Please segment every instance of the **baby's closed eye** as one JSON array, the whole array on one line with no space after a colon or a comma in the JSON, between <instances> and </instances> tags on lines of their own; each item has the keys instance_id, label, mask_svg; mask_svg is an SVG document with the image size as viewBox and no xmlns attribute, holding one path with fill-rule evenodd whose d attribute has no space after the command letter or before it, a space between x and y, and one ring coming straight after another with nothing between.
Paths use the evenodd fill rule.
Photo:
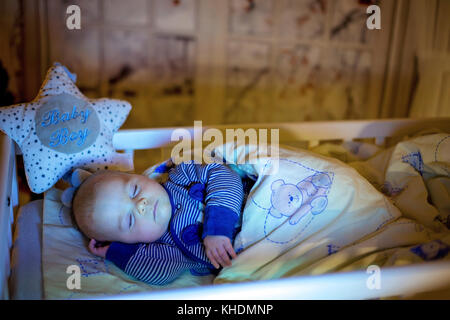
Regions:
<instances>
[{"instance_id":1,"label":"baby's closed eye","mask_svg":"<svg viewBox=\"0 0 450 320\"><path fill-rule=\"evenodd\" d=\"M136 197L139 193L140 192L140 188L137 184L133 184L130 192L130 196L132 199Z\"/></svg>"},{"instance_id":2,"label":"baby's closed eye","mask_svg":"<svg viewBox=\"0 0 450 320\"><path fill-rule=\"evenodd\" d=\"M122 215L122 220L120 224L120 230L124 231L131 230L133 227L135 223L135 218L133 212L127 212L126 214Z\"/></svg>"},{"instance_id":3,"label":"baby's closed eye","mask_svg":"<svg viewBox=\"0 0 450 320\"><path fill-rule=\"evenodd\" d=\"M132 229L133 225L134 227L135 218L133 214L131 213L129 213L129 218L128 225L129 229Z\"/></svg>"}]
</instances>

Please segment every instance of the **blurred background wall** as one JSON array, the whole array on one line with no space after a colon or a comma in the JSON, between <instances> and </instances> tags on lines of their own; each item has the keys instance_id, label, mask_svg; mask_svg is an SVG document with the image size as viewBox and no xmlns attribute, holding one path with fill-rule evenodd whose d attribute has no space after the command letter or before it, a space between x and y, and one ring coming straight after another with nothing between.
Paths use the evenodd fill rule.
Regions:
<instances>
[{"instance_id":1,"label":"blurred background wall","mask_svg":"<svg viewBox=\"0 0 450 320\"><path fill-rule=\"evenodd\" d=\"M347 119L407 116L411 114L449 115L449 85L448 54L450 50L450 36L449 27L450 1L444 0L152 0L2 0L0 5L1 19L1 59L10 76L10 87L17 101L31 99L36 93L48 67L54 60L65 64L78 75L78 86L90 97L108 96L129 100L135 108L126 125L132 127L147 127L192 125L193 119L209 124L230 123ZM430 74L439 80L436 107L421 108L420 103L430 102L420 85L420 76L426 79ZM366 9L371 3L381 6L382 30L368 30L366 26ZM69 30L66 26L66 7L76 3L81 9L81 30Z\"/></svg>"},{"instance_id":2,"label":"blurred background wall","mask_svg":"<svg viewBox=\"0 0 450 320\"><path fill-rule=\"evenodd\" d=\"M61 62L78 75L78 86L87 97L96 98L106 96L128 100L134 107L123 128L182 126L192 126L194 120L202 120L204 124L214 124L403 117L450 116L450 18L450 0L174 0L0 0L0 59L9 76L8 88L16 103L31 100L36 94L48 67L55 61ZM366 7L375 3L381 7L381 30L369 30L366 26ZM69 30L66 26L66 8L75 3L81 8L81 30Z\"/></svg>"}]
</instances>

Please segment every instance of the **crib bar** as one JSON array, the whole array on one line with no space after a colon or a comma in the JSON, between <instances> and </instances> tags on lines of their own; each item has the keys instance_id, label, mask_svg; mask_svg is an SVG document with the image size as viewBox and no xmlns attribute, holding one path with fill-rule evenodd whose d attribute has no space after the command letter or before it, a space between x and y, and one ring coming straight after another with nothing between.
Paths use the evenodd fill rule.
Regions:
<instances>
[{"instance_id":1,"label":"crib bar","mask_svg":"<svg viewBox=\"0 0 450 320\"><path fill-rule=\"evenodd\" d=\"M435 129L446 130L450 127L450 118L431 118L429 119L406 119L335 121L313 122L274 123L256 124L243 124L208 126L202 126L202 132L210 128L215 128L224 131L227 129L235 129L240 128L244 130L251 129L279 129L279 139L281 144L295 141L306 141L316 143L322 140L351 140L357 138L375 138L377 143L384 144L386 137L402 136L412 134L424 129L437 128ZM171 141L172 133L177 129L187 130L193 140L195 127L175 127L173 128L133 129L120 130L114 135L113 142L114 147L119 150L132 149L149 149L160 148L179 140L179 137Z\"/></svg>"},{"instance_id":2,"label":"crib bar","mask_svg":"<svg viewBox=\"0 0 450 320\"><path fill-rule=\"evenodd\" d=\"M155 149L163 147L170 143L172 134L175 129L186 129L193 137L194 129L192 128L154 128L150 129L129 129L121 130L116 133L113 138L113 144L116 150L127 150L132 149L136 150L151 149Z\"/></svg>"},{"instance_id":3,"label":"crib bar","mask_svg":"<svg viewBox=\"0 0 450 320\"><path fill-rule=\"evenodd\" d=\"M294 277L275 280L228 284L190 288L167 291L156 291L107 297L106 299L148 299L162 300L166 299L179 300L273 300L311 300L315 299L336 300L348 300L371 299L395 297L408 298L414 295L437 290L448 289L450 285L450 261L440 261L404 266L381 268L379 287L369 287L367 284L371 274L364 271L343 272L311 276ZM101 299L105 299L102 295Z\"/></svg>"},{"instance_id":4,"label":"crib bar","mask_svg":"<svg viewBox=\"0 0 450 320\"><path fill-rule=\"evenodd\" d=\"M1 299L9 299L8 279L10 274L10 250L12 246L12 226L14 220L13 209L17 204L17 189L13 192L15 196L12 198L12 185L17 186L17 181L13 184L13 177L15 165L15 146L11 139L2 133L0 133L0 154L2 155L0 159L0 211L1 209L0 222L0 277Z\"/></svg>"}]
</instances>

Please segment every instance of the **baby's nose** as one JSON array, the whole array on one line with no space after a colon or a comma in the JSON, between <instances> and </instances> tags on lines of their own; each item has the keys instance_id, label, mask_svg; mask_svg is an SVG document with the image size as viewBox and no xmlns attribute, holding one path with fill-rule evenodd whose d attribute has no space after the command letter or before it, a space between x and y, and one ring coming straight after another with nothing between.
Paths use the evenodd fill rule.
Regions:
<instances>
[{"instance_id":1,"label":"baby's nose","mask_svg":"<svg viewBox=\"0 0 450 320\"><path fill-rule=\"evenodd\" d=\"M148 204L148 200L145 198L141 198L138 203L137 205L138 213L142 215L145 214L146 208L146 207Z\"/></svg>"}]
</instances>

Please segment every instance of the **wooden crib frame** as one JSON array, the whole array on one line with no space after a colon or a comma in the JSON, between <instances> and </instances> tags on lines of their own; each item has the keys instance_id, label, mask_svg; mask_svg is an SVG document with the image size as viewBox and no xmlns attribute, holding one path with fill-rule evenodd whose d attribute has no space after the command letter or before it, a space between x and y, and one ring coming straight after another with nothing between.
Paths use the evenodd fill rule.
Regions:
<instances>
[{"instance_id":1,"label":"wooden crib frame","mask_svg":"<svg viewBox=\"0 0 450 320\"><path fill-rule=\"evenodd\" d=\"M366 285L368 274L362 271L328 274L317 276L307 276L249 283L209 286L195 288L155 291L110 298L153 299L359 299L367 299L383 297L408 296L425 292L435 292L444 289L448 295L450 286L450 262L443 261L402 267L386 268L382 270L383 286L378 290L369 290ZM375 144L388 146L396 142L401 137L416 133L421 130L433 128L450 131L450 118L434 118L432 119L401 119L281 123L225 125L201 127L203 131L213 127L222 131L228 128L257 129L279 129L279 138L280 144L294 145L303 142L310 146L318 145L321 141L334 140L375 139ZM20 150L11 139L0 132L0 293L2 299L9 299L8 279L11 271L10 260L14 222L14 216L18 207L18 185L16 173L16 154L20 154ZM171 137L174 128L153 128L120 130L115 134L113 142L116 149L132 154L134 150L151 149L161 149L161 160L169 158L168 152L173 144ZM193 136L194 127L187 128Z\"/></svg>"}]
</instances>

